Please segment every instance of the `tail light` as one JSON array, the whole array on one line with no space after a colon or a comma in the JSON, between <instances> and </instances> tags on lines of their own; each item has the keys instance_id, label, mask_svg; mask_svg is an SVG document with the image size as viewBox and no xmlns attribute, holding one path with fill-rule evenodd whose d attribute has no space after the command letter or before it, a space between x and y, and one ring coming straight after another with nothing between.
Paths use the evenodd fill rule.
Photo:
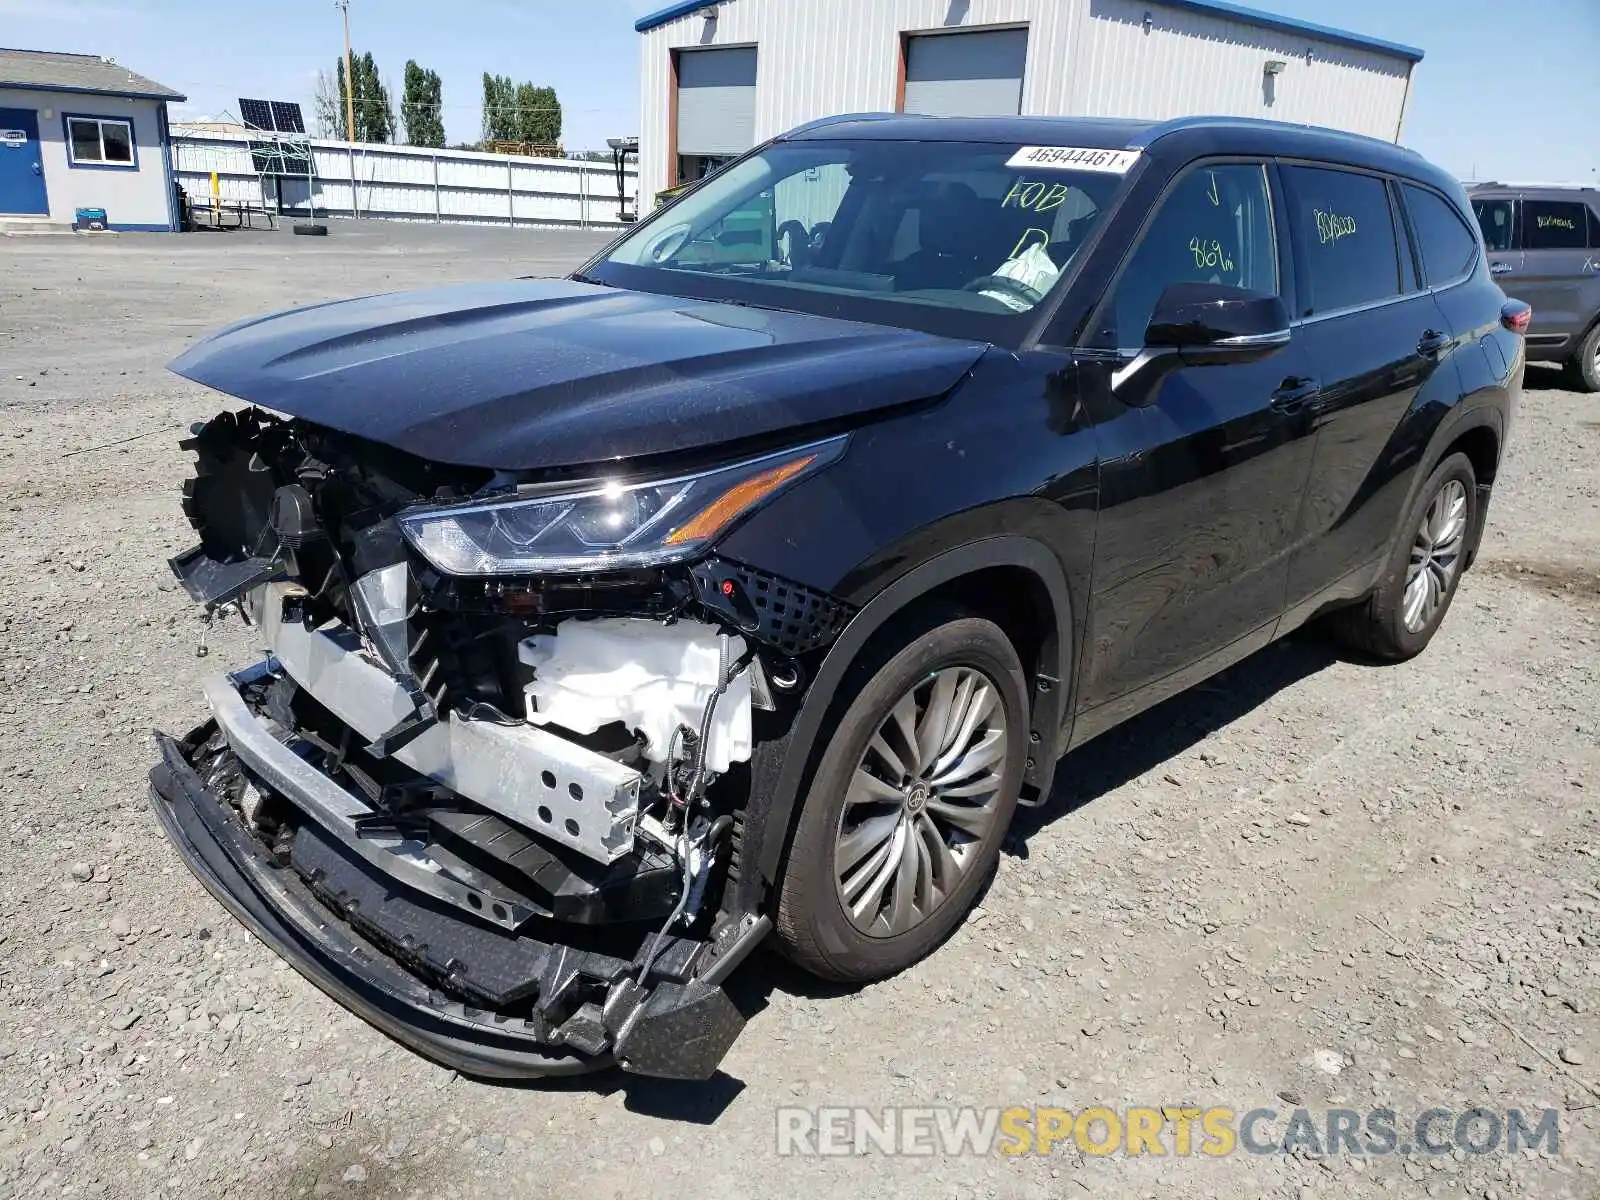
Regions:
<instances>
[{"instance_id":1,"label":"tail light","mask_svg":"<svg viewBox=\"0 0 1600 1200\"><path fill-rule=\"evenodd\" d=\"M1525 334L1531 321L1532 309L1528 304L1517 300L1508 300L1503 305L1501 311L1501 323L1506 329L1518 334Z\"/></svg>"}]
</instances>

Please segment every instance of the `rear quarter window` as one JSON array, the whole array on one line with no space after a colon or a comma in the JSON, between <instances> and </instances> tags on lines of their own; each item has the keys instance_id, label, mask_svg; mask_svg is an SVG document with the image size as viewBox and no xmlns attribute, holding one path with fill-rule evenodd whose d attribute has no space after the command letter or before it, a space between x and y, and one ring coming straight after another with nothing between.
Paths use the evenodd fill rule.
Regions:
<instances>
[{"instance_id":1,"label":"rear quarter window","mask_svg":"<svg viewBox=\"0 0 1600 1200\"><path fill-rule=\"evenodd\" d=\"M1436 193L1410 184L1404 184L1403 194L1422 260L1426 284L1433 286L1446 283L1461 276L1470 269L1477 255L1478 237L1466 224L1452 204Z\"/></svg>"},{"instance_id":2,"label":"rear quarter window","mask_svg":"<svg viewBox=\"0 0 1600 1200\"><path fill-rule=\"evenodd\" d=\"M1303 268L1305 288L1301 316L1310 316L1387 299L1400 295L1400 264L1387 188L1382 178L1333 169L1292 166L1283 169L1287 206Z\"/></svg>"}]
</instances>

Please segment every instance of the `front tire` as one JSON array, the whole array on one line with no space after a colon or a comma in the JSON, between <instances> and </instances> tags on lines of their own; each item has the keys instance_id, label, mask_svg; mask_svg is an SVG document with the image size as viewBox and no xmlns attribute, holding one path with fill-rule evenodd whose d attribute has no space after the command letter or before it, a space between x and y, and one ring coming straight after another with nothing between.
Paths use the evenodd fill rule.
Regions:
<instances>
[{"instance_id":1,"label":"front tire","mask_svg":"<svg viewBox=\"0 0 1600 1200\"><path fill-rule=\"evenodd\" d=\"M776 906L775 927L783 951L800 966L824 978L858 983L894 974L930 953L963 918L995 865L1020 789L1029 733L1025 678L1013 646L998 626L978 616L934 614L901 633L901 648L875 667L830 734L803 806L789 852Z\"/></svg>"},{"instance_id":2,"label":"front tire","mask_svg":"<svg viewBox=\"0 0 1600 1200\"><path fill-rule=\"evenodd\" d=\"M1332 629L1340 641L1362 652L1390 661L1402 661L1421 653L1436 632L1453 600L1464 565L1468 538L1477 514L1476 478L1468 456L1456 452L1438 465L1414 500L1385 563L1378 585L1367 601L1334 614Z\"/></svg>"}]
</instances>

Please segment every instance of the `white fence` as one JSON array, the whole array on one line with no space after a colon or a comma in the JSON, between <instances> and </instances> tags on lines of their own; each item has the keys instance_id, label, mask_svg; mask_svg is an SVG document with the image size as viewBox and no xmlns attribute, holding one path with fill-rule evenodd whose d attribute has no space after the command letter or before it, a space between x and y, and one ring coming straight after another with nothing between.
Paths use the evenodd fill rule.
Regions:
<instances>
[{"instance_id":1,"label":"white fence","mask_svg":"<svg viewBox=\"0 0 1600 1200\"><path fill-rule=\"evenodd\" d=\"M357 144L315 139L310 142L314 168L309 190L317 214L538 227L621 228L615 168L608 162L536 158L428 148ZM225 201L250 201L297 215L307 214L308 180L290 176L262 178L253 167L248 136L211 132L172 131L172 153L176 179L197 206L211 197L211 173L218 174L220 195ZM636 212L637 172L630 169L623 174L629 212Z\"/></svg>"}]
</instances>

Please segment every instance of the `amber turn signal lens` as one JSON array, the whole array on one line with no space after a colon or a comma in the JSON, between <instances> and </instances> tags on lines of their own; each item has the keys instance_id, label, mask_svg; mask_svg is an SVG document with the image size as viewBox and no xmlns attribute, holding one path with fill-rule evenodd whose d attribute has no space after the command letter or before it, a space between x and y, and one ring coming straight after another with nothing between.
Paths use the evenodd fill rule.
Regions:
<instances>
[{"instance_id":1,"label":"amber turn signal lens","mask_svg":"<svg viewBox=\"0 0 1600 1200\"><path fill-rule=\"evenodd\" d=\"M673 545L705 539L714 535L736 517L768 496L815 461L816 455L808 455L768 469L731 487L684 524L676 529L664 539L665 544Z\"/></svg>"}]
</instances>

